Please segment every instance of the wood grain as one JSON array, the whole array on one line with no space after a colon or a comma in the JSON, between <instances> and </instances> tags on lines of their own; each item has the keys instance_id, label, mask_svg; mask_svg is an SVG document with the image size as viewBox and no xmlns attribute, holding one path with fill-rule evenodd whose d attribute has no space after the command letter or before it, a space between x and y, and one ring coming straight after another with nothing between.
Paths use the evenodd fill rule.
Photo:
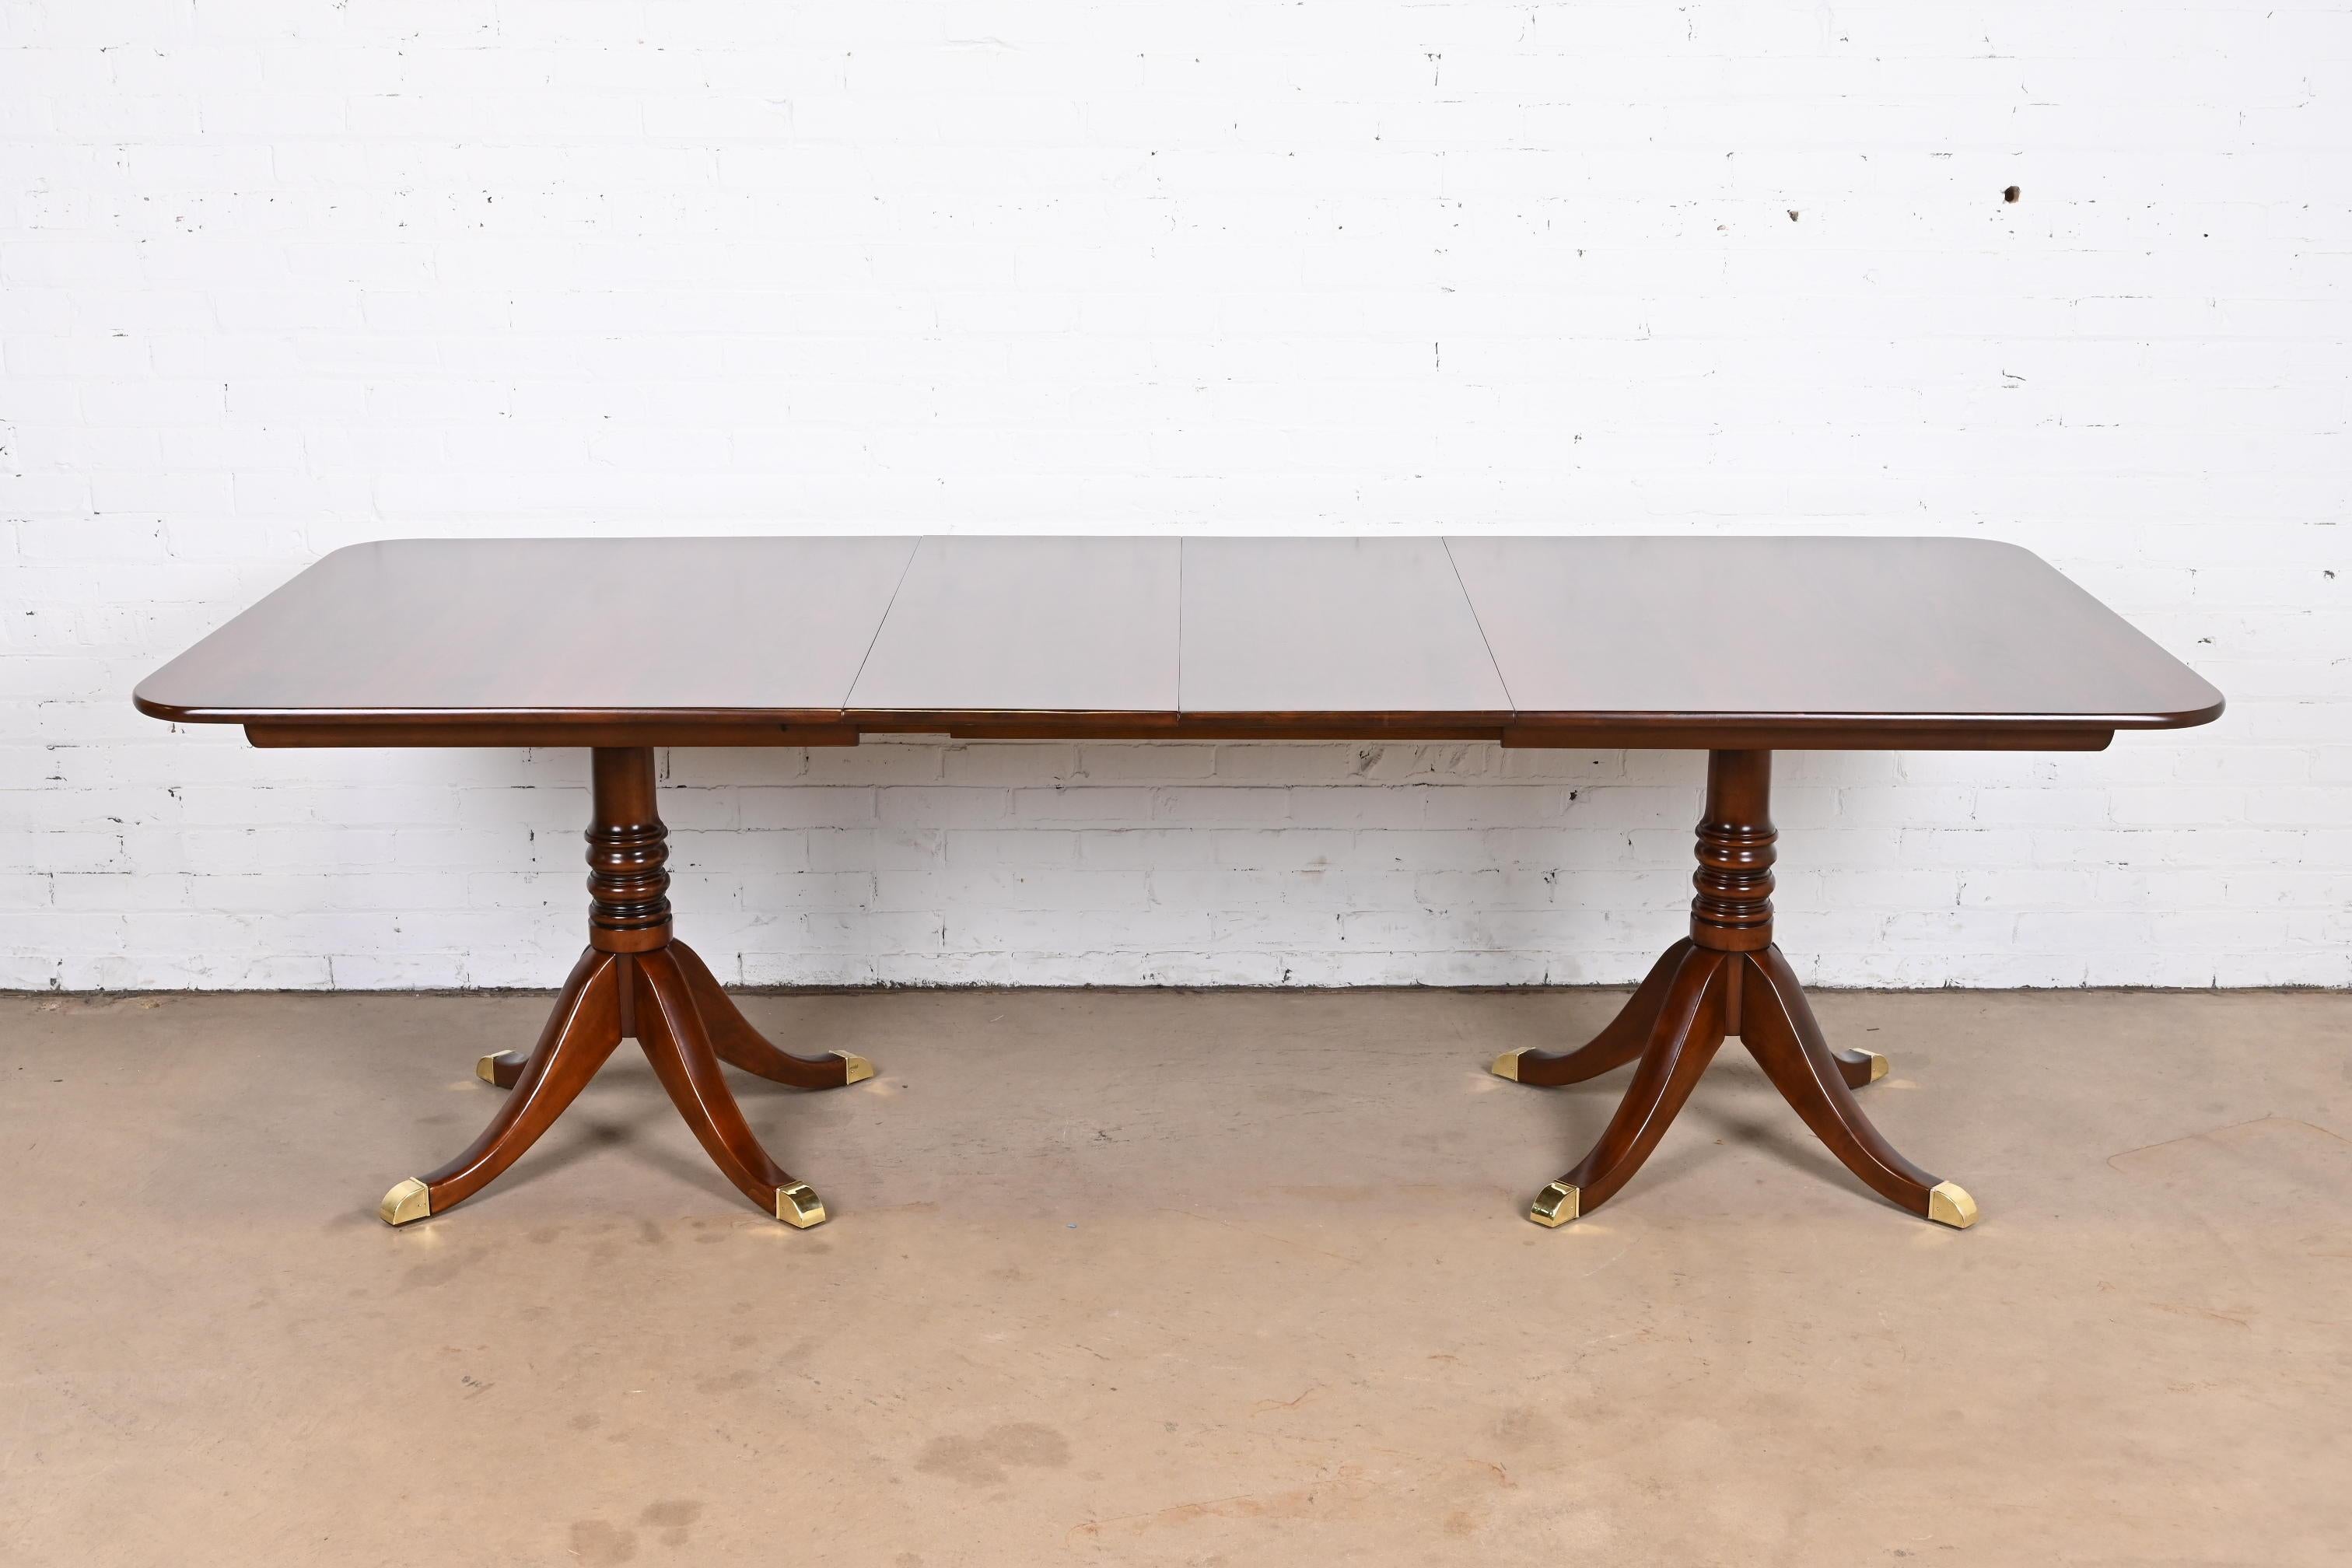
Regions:
<instances>
[{"instance_id":1,"label":"wood grain","mask_svg":"<svg viewBox=\"0 0 2352 1568\"><path fill-rule=\"evenodd\" d=\"M1172 712L1177 709L1180 544L1174 539L1043 537L1010 538L934 537L923 539L847 700L852 709L916 719L950 712Z\"/></svg>"},{"instance_id":2,"label":"wood grain","mask_svg":"<svg viewBox=\"0 0 2352 1568\"><path fill-rule=\"evenodd\" d=\"M1430 538L1391 539L1188 539L1183 543L1181 706L1186 721L1259 715L1451 715L1462 720L1507 720L1512 705L1442 541Z\"/></svg>"},{"instance_id":3,"label":"wood grain","mask_svg":"<svg viewBox=\"0 0 2352 1568\"><path fill-rule=\"evenodd\" d=\"M133 696L142 711L183 722L242 722L257 745L826 745L908 730L1006 738L1234 738L1478 740L1550 747L2099 749L2118 728L2186 727L2219 714L2221 693L2047 564L2017 548L1958 538L1190 538L957 537L390 542L338 551L147 679Z\"/></svg>"},{"instance_id":4,"label":"wood grain","mask_svg":"<svg viewBox=\"0 0 2352 1568\"><path fill-rule=\"evenodd\" d=\"M772 722L835 720L917 542L910 537L736 539L391 540L337 550L145 679L135 694L142 711L184 721L272 720L442 722L456 718L587 721L625 715L681 717L753 710Z\"/></svg>"},{"instance_id":5,"label":"wood grain","mask_svg":"<svg viewBox=\"0 0 2352 1568\"><path fill-rule=\"evenodd\" d=\"M2220 692L2035 555L2010 544L1954 538L1587 537L1450 539L1447 542L1524 728L1727 716L1767 726L1780 721L1937 721L1963 729L2021 723L2095 730L2194 724L2219 714Z\"/></svg>"}]
</instances>

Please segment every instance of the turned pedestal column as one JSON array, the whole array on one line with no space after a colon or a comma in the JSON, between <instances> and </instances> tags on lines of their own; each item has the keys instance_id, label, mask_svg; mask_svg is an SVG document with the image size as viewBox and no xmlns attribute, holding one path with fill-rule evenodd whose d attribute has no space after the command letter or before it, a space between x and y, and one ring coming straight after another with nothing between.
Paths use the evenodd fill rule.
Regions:
<instances>
[{"instance_id":1,"label":"turned pedestal column","mask_svg":"<svg viewBox=\"0 0 2352 1568\"><path fill-rule=\"evenodd\" d=\"M827 1214L814 1192L775 1163L751 1131L719 1069L721 1060L775 1081L810 1089L842 1087L873 1076L866 1059L842 1051L809 1058L782 1051L763 1038L739 1012L698 955L672 936L666 829L656 812L654 753L641 748L597 748L592 752L593 804L588 843L589 943L565 984L535 1047L527 1056L510 1052L481 1058L478 1076L511 1093L474 1144L446 1165L394 1186L380 1205L380 1217L395 1226L443 1212L487 1186L530 1147L563 1111L625 1037L636 1038L674 1104L714 1163L756 1205L803 1229L824 1222Z\"/></svg>"},{"instance_id":2,"label":"turned pedestal column","mask_svg":"<svg viewBox=\"0 0 2352 1568\"><path fill-rule=\"evenodd\" d=\"M1868 1121L1853 1092L1885 1075L1887 1062L1875 1053L1832 1051L1773 936L1772 877L1777 833L1769 818L1770 752L1763 751L1710 752L1706 802L1698 826L1689 935L1665 951L1620 1014L1593 1040L1570 1052L1520 1049L1496 1058L1494 1073L1531 1086L1552 1087L1582 1081L1632 1061L1638 1064L1623 1098L1592 1150L1571 1171L1538 1194L1529 1215L1538 1224L1559 1226L1597 1208L1627 1183L1655 1147L1727 1037L1738 1037L1784 1098L1837 1157L1872 1189L1915 1215L1962 1229L1975 1222L1977 1207L1964 1189L1924 1172L1899 1154Z\"/></svg>"}]
</instances>

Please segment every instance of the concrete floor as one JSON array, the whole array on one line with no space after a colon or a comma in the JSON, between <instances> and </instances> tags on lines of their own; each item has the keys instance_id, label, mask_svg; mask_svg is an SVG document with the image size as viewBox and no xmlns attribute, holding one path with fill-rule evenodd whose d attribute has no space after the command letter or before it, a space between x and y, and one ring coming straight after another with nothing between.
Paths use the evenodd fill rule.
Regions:
<instances>
[{"instance_id":1,"label":"concrete floor","mask_svg":"<svg viewBox=\"0 0 2352 1568\"><path fill-rule=\"evenodd\" d=\"M1900 1148L1976 1194L1985 1218L1963 1235L1888 1208L1837 1168L1732 1046L1636 1183L1596 1215L1550 1233L1519 1215L1597 1131L1626 1076L1543 1092L1484 1075L1496 1049L1580 1039L1616 1007L1614 993L959 993L751 997L745 1009L780 1042L871 1056L877 1080L824 1095L738 1080L753 1124L835 1215L804 1234L757 1215L709 1168L631 1048L508 1178L466 1206L395 1233L373 1215L383 1189L455 1153L492 1110L475 1056L531 1040L546 1002L525 996L0 997L0 1563L764 1564L1760 1563L2341 1563L2352 1551L2352 995L1853 993L1816 998L1832 1037L1894 1058L1864 1101Z\"/></svg>"}]
</instances>

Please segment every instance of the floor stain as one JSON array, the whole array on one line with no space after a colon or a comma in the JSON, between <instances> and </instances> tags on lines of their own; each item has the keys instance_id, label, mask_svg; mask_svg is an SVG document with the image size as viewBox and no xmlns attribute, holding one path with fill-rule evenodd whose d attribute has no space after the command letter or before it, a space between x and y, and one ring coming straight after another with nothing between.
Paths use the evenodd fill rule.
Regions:
<instances>
[{"instance_id":1,"label":"floor stain","mask_svg":"<svg viewBox=\"0 0 2352 1568\"><path fill-rule=\"evenodd\" d=\"M487 1249L478 1248L454 1252L441 1258L411 1266L403 1275L401 1287L403 1290L435 1288L453 1281L487 1256Z\"/></svg>"},{"instance_id":2,"label":"floor stain","mask_svg":"<svg viewBox=\"0 0 2352 1568\"><path fill-rule=\"evenodd\" d=\"M2112 1168L2127 1174L2135 1173L2133 1167L2140 1163L2141 1157L2188 1147L2235 1148L2268 1136L2288 1131L2294 1136L2308 1134L2341 1144L2347 1142L2339 1135L2298 1119L2272 1116L2249 1121L2123 1151L2109 1157L2106 1163Z\"/></svg>"},{"instance_id":3,"label":"floor stain","mask_svg":"<svg viewBox=\"0 0 2352 1568\"><path fill-rule=\"evenodd\" d=\"M1564 1447L1557 1422L1540 1409L1532 1405L1520 1405L1500 1413L1487 1426L1495 1440L1507 1447L1518 1450L1553 1448Z\"/></svg>"},{"instance_id":4,"label":"floor stain","mask_svg":"<svg viewBox=\"0 0 2352 1568\"><path fill-rule=\"evenodd\" d=\"M704 1510L704 1503L692 1500L665 1500L649 1504L641 1513L639 1523L660 1531L663 1543L671 1546L687 1545L690 1527L698 1521Z\"/></svg>"},{"instance_id":5,"label":"floor stain","mask_svg":"<svg viewBox=\"0 0 2352 1568\"><path fill-rule=\"evenodd\" d=\"M2340 1195L2352 1183L2352 1143L2330 1130L2299 1119L2273 1115L2126 1150L2106 1159L2112 1171L2162 1195L2154 1206L2178 1223L2186 1218L2214 1227L2255 1227L2241 1234L2249 1241L2296 1226L2324 1231L2335 1225Z\"/></svg>"},{"instance_id":6,"label":"floor stain","mask_svg":"<svg viewBox=\"0 0 2352 1568\"><path fill-rule=\"evenodd\" d=\"M2242 1329L2250 1328L2251 1310L2242 1316L2219 1310L2180 1303L2157 1301L2149 1304L2158 1310L2178 1315L2232 1325Z\"/></svg>"},{"instance_id":7,"label":"floor stain","mask_svg":"<svg viewBox=\"0 0 2352 1568\"><path fill-rule=\"evenodd\" d=\"M915 1463L918 1471L942 1476L973 1486L1002 1485L1007 1480L1007 1467L1060 1468L1070 1464L1070 1448L1066 1437L1060 1431L1037 1422L1001 1424L978 1436L944 1436L931 1439Z\"/></svg>"},{"instance_id":8,"label":"floor stain","mask_svg":"<svg viewBox=\"0 0 2352 1568\"><path fill-rule=\"evenodd\" d=\"M1291 1410L1298 1408L1314 1395L1324 1391L1324 1384L1316 1384L1310 1386L1290 1400L1261 1400L1254 1402L1251 1407L1252 1414L1260 1414L1279 1410Z\"/></svg>"},{"instance_id":9,"label":"floor stain","mask_svg":"<svg viewBox=\"0 0 2352 1568\"><path fill-rule=\"evenodd\" d=\"M570 1529L571 1553L576 1561L592 1568L606 1568L629 1562L635 1556L637 1545L635 1531L598 1520L584 1520L574 1522Z\"/></svg>"},{"instance_id":10,"label":"floor stain","mask_svg":"<svg viewBox=\"0 0 2352 1568\"><path fill-rule=\"evenodd\" d=\"M1079 1524L1067 1532L1070 1539L1098 1539L1109 1531L1129 1536L1154 1530L1185 1526L1204 1520L1298 1521L1333 1509L1350 1510L1375 1492L1360 1466L1341 1465L1331 1478L1305 1487L1262 1493L1249 1493L1176 1504L1147 1513Z\"/></svg>"}]
</instances>

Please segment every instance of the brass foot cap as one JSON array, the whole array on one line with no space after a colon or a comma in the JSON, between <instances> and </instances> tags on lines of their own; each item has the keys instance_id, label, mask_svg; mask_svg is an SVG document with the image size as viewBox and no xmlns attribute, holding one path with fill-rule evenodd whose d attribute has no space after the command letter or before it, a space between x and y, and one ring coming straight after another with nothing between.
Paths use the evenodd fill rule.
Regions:
<instances>
[{"instance_id":1,"label":"brass foot cap","mask_svg":"<svg viewBox=\"0 0 2352 1568\"><path fill-rule=\"evenodd\" d=\"M1975 1201L1966 1190L1949 1181L1936 1184L1929 1192L1927 1217L1934 1222L1964 1230L1975 1224L1979 1215Z\"/></svg>"},{"instance_id":2,"label":"brass foot cap","mask_svg":"<svg viewBox=\"0 0 2352 1568\"><path fill-rule=\"evenodd\" d=\"M1557 1227L1578 1218L1580 1211L1580 1190L1561 1181L1548 1185L1536 1198L1529 1211L1529 1218L1537 1224L1549 1227Z\"/></svg>"},{"instance_id":3,"label":"brass foot cap","mask_svg":"<svg viewBox=\"0 0 2352 1568\"><path fill-rule=\"evenodd\" d=\"M379 1206L379 1217L388 1225L398 1226L429 1215L431 1211L429 1188L420 1180L413 1178L398 1183L385 1195Z\"/></svg>"},{"instance_id":4,"label":"brass foot cap","mask_svg":"<svg viewBox=\"0 0 2352 1568\"><path fill-rule=\"evenodd\" d=\"M497 1083L497 1069L505 1053L494 1053L478 1058L476 1069L477 1076L483 1081L495 1087Z\"/></svg>"},{"instance_id":5,"label":"brass foot cap","mask_svg":"<svg viewBox=\"0 0 2352 1568\"><path fill-rule=\"evenodd\" d=\"M805 1183L796 1183L777 1191L775 1202L776 1218L798 1228L809 1228L826 1222L827 1214L818 1195Z\"/></svg>"},{"instance_id":6,"label":"brass foot cap","mask_svg":"<svg viewBox=\"0 0 2352 1568\"><path fill-rule=\"evenodd\" d=\"M1524 1048L1504 1053L1496 1057L1490 1065L1490 1071L1496 1076L1517 1082L1519 1077L1518 1068L1519 1059Z\"/></svg>"},{"instance_id":7,"label":"brass foot cap","mask_svg":"<svg viewBox=\"0 0 2352 1568\"><path fill-rule=\"evenodd\" d=\"M853 1084L870 1079L874 1076L874 1068L870 1061L863 1057L849 1052L837 1050L830 1053L843 1059L846 1069L845 1084Z\"/></svg>"},{"instance_id":8,"label":"brass foot cap","mask_svg":"<svg viewBox=\"0 0 2352 1568\"><path fill-rule=\"evenodd\" d=\"M1869 1058L1869 1073L1868 1081L1874 1083L1887 1075L1890 1066L1887 1057L1877 1053L1865 1051L1862 1053Z\"/></svg>"}]
</instances>

